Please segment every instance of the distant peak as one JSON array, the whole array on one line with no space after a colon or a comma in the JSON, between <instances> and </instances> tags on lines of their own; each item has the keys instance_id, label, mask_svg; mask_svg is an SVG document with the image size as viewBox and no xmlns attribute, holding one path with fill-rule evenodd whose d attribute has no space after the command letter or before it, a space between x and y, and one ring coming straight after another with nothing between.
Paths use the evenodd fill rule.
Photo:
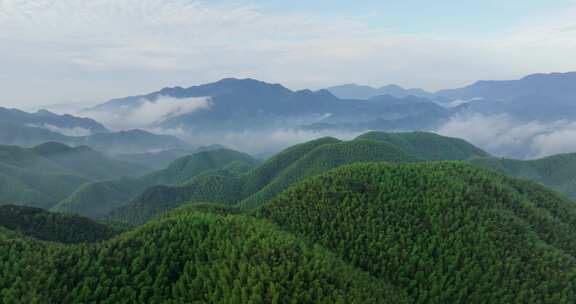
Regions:
<instances>
[{"instance_id":1,"label":"distant peak","mask_svg":"<svg viewBox=\"0 0 576 304\"><path fill-rule=\"evenodd\" d=\"M41 109L37 111L36 114L46 116L56 116L58 115L54 113L45 109Z\"/></svg>"},{"instance_id":2,"label":"distant peak","mask_svg":"<svg viewBox=\"0 0 576 304\"><path fill-rule=\"evenodd\" d=\"M381 87L380 86L380 90L391 89L401 90L405 90L405 88L399 85L393 84L387 84L389 85L385 85Z\"/></svg>"},{"instance_id":3,"label":"distant peak","mask_svg":"<svg viewBox=\"0 0 576 304\"><path fill-rule=\"evenodd\" d=\"M68 153L72 152L75 150L73 148L65 144L59 142L55 142L51 141L52 142L46 142L35 147L31 149L37 154L43 156L47 156Z\"/></svg>"},{"instance_id":4,"label":"distant peak","mask_svg":"<svg viewBox=\"0 0 576 304\"><path fill-rule=\"evenodd\" d=\"M571 78L576 77L576 72L567 72L565 73L554 72L550 73L537 73L528 75L522 78L521 80L542 79L556 79Z\"/></svg>"}]
</instances>

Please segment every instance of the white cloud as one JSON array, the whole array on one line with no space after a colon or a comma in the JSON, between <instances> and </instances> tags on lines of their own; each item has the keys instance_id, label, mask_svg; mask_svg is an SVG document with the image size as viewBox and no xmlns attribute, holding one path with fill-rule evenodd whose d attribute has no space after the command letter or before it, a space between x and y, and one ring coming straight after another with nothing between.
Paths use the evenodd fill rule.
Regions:
<instances>
[{"instance_id":1,"label":"white cloud","mask_svg":"<svg viewBox=\"0 0 576 304\"><path fill-rule=\"evenodd\" d=\"M227 76L250 77L302 87L318 87L347 82L357 82L378 85L395 82L411 87L440 88L463 85L478 79L516 77L531 72L576 69L576 62L569 61L576 50L575 11L566 11L563 16L539 22L532 21L491 37L439 37L432 34L405 35L392 33L373 27L362 18L348 19L264 12L256 6L236 4L216 4L208 1L170 0L4 0L0 2L0 36L3 46L0 50L0 66L12 72L6 84L8 97L36 103L41 96L45 103L79 100L104 100L121 95L128 95L169 85L184 85L216 80ZM43 86L42 95L34 96L35 92L22 93L22 84Z\"/></svg>"},{"instance_id":2,"label":"white cloud","mask_svg":"<svg viewBox=\"0 0 576 304\"><path fill-rule=\"evenodd\" d=\"M270 155L276 153L285 148L308 141L328 136L334 137L343 140L349 140L365 132L352 132L337 130L309 131L308 130L288 129L260 130L254 130L214 132L203 132L193 133L183 128L166 129L157 128L149 129L149 131L159 134L174 135L194 145L200 146L204 145L219 144L238 150L258 155Z\"/></svg>"},{"instance_id":3,"label":"white cloud","mask_svg":"<svg viewBox=\"0 0 576 304\"><path fill-rule=\"evenodd\" d=\"M565 122L561 127L550 132L536 136L532 141L532 148L535 152L535 156L543 156L561 153L571 153L576 152L576 141L574 140L576 137L576 122Z\"/></svg>"},{"instance_id":4,"label":"white cloud","mask_svg":"<svg viewBox=\"0 0 576 304\"><path fill-rule=\"evenodd\" d=\"M573 140L576 135L576 122L565 120L544 123L536 121L524 122L518 121L505 114L490 115L474 114L456 115L434 132L444 135L462 138L490 152L501 156L527 158L535 158L560 153L576 152L576 144Z\"/></svg>"},{"instance_id":5,"label":"white cloud","mask_svg":"<svg viewBox=\"0 0 576 304\"><path fill-rule=\"evenodd\" d=\"M43 128L48 130L68 136L87 136L92 134L93 133L89 130L84 128L79 127L67 128L59 127L54 125L48 124L37 125L31 124L30 126Z\"/></svg>"},{"instance_id":6,"label":"white cloud","mask_svg":"<svg viewBox=\"0 0 576 304\"><path fill-rule=\"evenodd\" d=\"M158 123L166 119L177 116L190 113L202 109L208 109L210 106L210 97L199 97L179 99L165 96L160 96L157 100L153 101L142 99L138 107L132 107L116 108L113 110L100 110L84 111L79 114L89 117L98 121L110 128L116 130L123 130L139 128L149 128Z\"/></svg>"}]
</instances>

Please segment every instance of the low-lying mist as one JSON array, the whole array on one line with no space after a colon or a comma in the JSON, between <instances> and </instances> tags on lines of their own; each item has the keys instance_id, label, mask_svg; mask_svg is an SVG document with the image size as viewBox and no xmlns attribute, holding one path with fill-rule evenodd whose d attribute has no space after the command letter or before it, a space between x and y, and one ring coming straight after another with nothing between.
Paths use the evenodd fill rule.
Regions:
<instances>
[{"instance_id":1,"label":"low-lying mist","mask_svg":"<svg viewBox=\"0 0 576 304\"><path fill-rule=\"evenodd\" d=\"M114 111L93 109L80 111L79 114L93 119L102 123L112 130L143 129L149 128L162 121L175 116L191 113L200 109L206 109L210 107L210 98L206 97L198 97L179 99L166 96L161 96L156 100L152 101L142 98L138 107L131 107L127 106Z\"/></svg>"},{"instance_id":2,"label":"low-lying mist","mask_svg":"<svg viewBox=\"0 0 576 304\"><path fill-rule=\"evenodd\" d=\"M576 122L569 120L559 120L550 122L530 121L520 121L506 114L485 115L474 113L453 116L447 123L434 131L443 135L462 138L497 156L517 158L537 158L560 153L576 152Z\"/></svg>"}]
</instances>

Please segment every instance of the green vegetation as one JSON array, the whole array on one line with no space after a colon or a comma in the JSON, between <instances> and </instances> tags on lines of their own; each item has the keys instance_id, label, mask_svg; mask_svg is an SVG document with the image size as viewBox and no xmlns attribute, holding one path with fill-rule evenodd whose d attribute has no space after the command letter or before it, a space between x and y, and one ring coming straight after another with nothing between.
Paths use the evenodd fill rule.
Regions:
<instances>
[{"instance_id":1,"label":"green vegetation","mask_svg":"<svg viewBox=\"0 0 576 304\"><path fill-rule=\"evenodd\" d=\"M244 208L254 208L264 203L291 185L308 177L319 174L340 166L357 162L383 161L396 162L414 162L438 158L434 149L441 147L456 159L477 155L485 156L486 153L461 140L428 133L400 133L387 135L386 133L371 132L364 135L379 141L357 139L352 141L344 142L328 137L312 141L289 148L245 174L224 178L221 173L212 173L219 178L204 179L175 187L163 187L151 189L148 194L139 197L124 207L111 213L111 219L121 221L128 224L141 224L159 214L188 202L204 201L237 204ZM210 194L217 190L219 194ZM419 151L417 157L415 151Z\"/></svg>"},{"instance_id":2,"label":"green vegetation","mask_svg":"<svg viewBox=\"0 0 576 304\"><path fill-rule=\"evenodd\" d=\"M110 158L86 146L81 146L73 148L63 144L55 142L49 142L32 148L33 153L50 160L55 163L63 167L87 178L91 180L102 180L121 177L141 175L150 171L147 167L133 163L117 160Z\"/></svg>"},{"instance_id":3,"label":"green vegetation","mask_svg":"<svg viewBox=\"0 0 576 304\"><path fill-rule=\"evenodd\" d=\"M471 160L472 164L485 168L492 169L509 176L536 181L566 195L572 199L576 199L576 154L560 154L534 160L517 160L501 158L476 158Z\"/></svg>"},{"instance_id":4,"label":"green vegetation","mask_svg":"<svg viewBox=\"0 0 576 304\"><path fill-rule=\"evenodd\" d=\"M37 155L26 149L14 146L0 146L0 204L10 204L26 205L44 208L50 208L82 184L88 181L88 178L84 177L45 158Z\"/></svg>"},{"instance_id":5,"label":"green vegetation","mask_svg":"<svg viewBox=\"0 0 576 304\"><path fill-rule=\"evenodd\" d=\"M153 173L143 178L146 181L150 184L157 185L176 185L185 182L198 175L208 171L222 169L228 166L237 166L236 169L243 165L248 170L257 164L256 160L247 154L228 149L216 149L218 150L203 151L178 159L170 164L167 168Z\"/></svg>"},{"instance_id":6,"label":"green vegetation","mask_svg":"<svg viewBox=\"0 0 576 304\"><path fill-rule=\"evenodd\" d=\"M0 207L0 227L25 235L33 237L42 240L66 243L95 242L111 238L117 232L105 225L97 223L87 218L74 215L67 215L48 212L42 209L23 206L5 205Z\"/></svg>"},{"instance_id":7,"label":"green vegetation","mask_svg":"<svg viewBox=\"0 0 576 304\"><path fill-rule=\"evenodd\" d=\"M232 176L218 175L202 175L194 179L185 186L178 187L158 186L152 187L148 189L136 199L130 203L111 212L107 218L112 221L123 223L130 225L141 224L146 222L153 218L170 210L190 202L226 202L230 204L238 202L243 188L241 182L238 178Z\"/></svg>"},{"instance_id":8,"label":"green vegetation","mask_svg":"<svg viewBox=\"0 0 576 304\"><path fill-rule=\"evenodd\" d=\"M356 137L360 140L380 141L396 147L406 153L418 158L431 161L446 160L464 160L476 157L480 157L489 156L486 152L478 148L462 139L443 136L434 133L424 132L390 133L379 132L369 132Z\"/></svg>"},{"instance_id":9,"label":"green vegetation","mask_svg":"<svg viewBox=\"0 0 576 304\"><path fill-rule=\"evenodd\" d=\"M79 214L93 218L100 218L135 199L148 188L160 185L177 185L190 182L190 180L199 175L216 170L227 168L227 166L235 166L233 170L251 169L257 162L247 154L227 149L216 149L218 150L203 151L178 159L165 169L154 172L140 178L129 178L91 183L85 184L53 208L54 211Z\"/></svg>"},{"instance_id":10,"label":"green vegetation","mask_svg":"<svg viewBox=\"0 0 576 304\"><path fill-rule=\"evenodd\" d=\"M284 169L272 180L269 183L254 194L242 201L241 206L249 208L256 207L262 204L291 185L307 177L315 175L343 165L359 162L378 161L401 162L412 162L422 160L408 154L401 150L385 143L361 140L322 145L311 151Z\"/></svg>"},{"instance_id":11,"label":"green vegetation","mask_svg":"<svg viewBox=\"0 0 576 304\"><path fill-rule=\"evenodd\" d=\"M406 303L406 298L401 291L343 262L333 254L320 247L309 244L262 220L226 212L221 206L202 212L195 208L184 208L110 240L98 244L61 245L20 238L9 232L0 230L0 303L6 303L382 303Z\"/></svg>"},{"instance_id":12,"label":"green vegetation","mask_svg":"<svg viewBox=\"0 0 576 304\"><path fill-rule=\"evenodd\" d=\"M93 218L98 218L105 215L111 210L122 205L126 202L131 200L134 196L143 191L150 185L140 179L130 178L122 178L124 179L87 183L81 186L51 209L52 211L66 213L77 214Z\"/></svg>"},{"instance_id":13,"label":"green vegetation","mask_svg":"<svg viewBox=\"0 0 576 304\"><path fill-rule=\"evenodd\" d=\"M29 149L14 146L0 146L0 204L13 204L33 206L47 209L52 207L72 193L84 183L119 176L143 173L145 169L141 166L110 159L100 153L85 147L74 148L58 143L51 142Z\"/></svg>"},{"instance_id":14,"label":"green vegetation","mask_svg":"<svg viewBox=\"0 0 576 304\"><path fill-rule=\"evenodd\" d=\"M284 150L250 172L246 174L244 184L243 197L246 197L260 190L269 183L285 169L314 149L327 144L332 144L340 142L340 140L330 137L326 137L293 146Z\"/></svg>"},{"instance_id":15,"label":"green vegetation","mask_svg":"<svg viewBox=\"0 0 576 304\"><path fill-rule=\"evenodd\" d=\"M271 220L287 230L317 243L331 250L351 264L406 290L415 303L574 303L576 299L576 205L534 183L515 180L459 162L438 162L418 164L357 164L340 168L320 176L308 179L295 185L256 211L257 216Z\"/></svg>"},{"instance_id":16,"label":"green vegetation","mask_svg":"<svg viewBox=\"0 0 576 304\"><path fill-rule=\"evenodd\" d=\"M86 184L54 209L106 218L112 224L139 226L118 235L115 229L79 216L50 213L32 207L0 206L0 303L576 303L576 204L536 183L505 177L496 171L549 184L570 194L572 171L576 171L575 155L560 155L535 161L515 161L488 157L486 153L462 141L427 133L384 134L371 132L346 142L327 137L289 148L259 166L246 154L224 149L198 153L177 160L163 170L145 176ZM71 167L52 160L49 155L67 153L65 147L49 144L32 155L5 152L0 178L14 176L15 168L32 172L39 167L66 175ZM31 196L43 194L37 191L18 193ZM18 184L0 184L0 190Z\"/></svg>"}]
</instances>

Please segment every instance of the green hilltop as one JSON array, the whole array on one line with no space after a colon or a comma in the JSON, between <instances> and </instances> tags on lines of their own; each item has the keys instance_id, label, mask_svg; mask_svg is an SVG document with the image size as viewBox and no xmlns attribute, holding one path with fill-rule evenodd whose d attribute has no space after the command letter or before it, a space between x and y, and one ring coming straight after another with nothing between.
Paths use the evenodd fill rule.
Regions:
<instances>
[{"instance_id":1,"label":"green hilltop","mask_svg":"<svg viewBox=\"0 0 576 304\"><path fill-rule=\"evenodd\" d=\"M0 302L5 303L407 303L405 293L363 271L350 266L328 251L280 230L266 221L243 215L230 213L214 208L184 208L107 241L89 245L67 246L20 238L0 228Z\"/></svg>"},{"instance_id":2,"label":"green hilltop","mask_svg":"<svg viewBox=\"0 0 576 304\"><path fill-rule=\"evenodd\" d=\"M111 159L102 154L87 147L78 147L74 148L66 145L54 142L50 142L29 149L13 146L0 146L0 204L11 204L26 205L44 208L50 208L69 195L82 185L88 182L126 175L135 175L147 171L141 166Z\"/></svg>"},{"instance_id":3,"label":"green hilltop","mask_svg":"<svg viewBox=\"0 0 576 304\"><path fill-rule=\"evenodd\" d=\"M512 179L462 163L451 162L416 164L357 164L340 168L296 184L254 212L260 217L269 219L281 227L329 249L348 262L387 282L403 288L413 299L413 303L573 303L576 299L576 204L534 183Z\"/></svg>"},{"instance_id":4,"label":"green hilltop","mask_svg":"<svg viewBox=\"0 0 576 304\"><path fill-rule=\"evenodd\" d=\"M430 133L399 133L391 135L384 133L371 132L347 142L328 137L315 140L288 148L252 170L237 176L206 178L192 180L189 184L172 187L159 187L151 188L128 204L110 213L110 219L132 224L140 224L167 210L177 207L187 202L200 201L222 202L247 208L253 208L262 204L294 183L337 167L348 164L359 162L386 161L393 162L411 162L436 160L440 157L432 150L442 146L447 154L446 159L463 159L486 156L487 153L459 139L441 136ZM212 195L212 189L223 189L220 194ZM374 139L369 141L366 137Z\"/></svg>"},{"instance_id":5,"label":"green hilltop","mask_svg":"<svg viewBox=\"0 0 576 304\"><path fill-rule=\"evenodd\" d=\"M247 154L228 149L215 149L217 150L204 151L183 157L174 161L166 168L149 174L139 178L127 178L96 182L83 185L53 208L54 211L79 214L94 218L102 217L113 210L126 204L143 192L148 188L160 185L177 185L189 182L198 175L226 168L231 165L235 166L231 170L248 170L258 162Z\"/></svg>"},{"instance_id":6,"label":"green hilltop","mask_svg":"<svg viewBox=\"0 0 576 304\"><path fill-rule=\"evenodd\" d=\"M201 152L176 160L165 169L137 178L129 178L85 184L53 210L80 213L135 227L118 234L118 230L80 216L52 213L33 208L12 206L0 208L0 303L504 303L576 303L576 205L564 196L541 185L563 184L555 189L569 194L573 154L560 155L533 161L516 161L495 158L460 139L419 132L389 134L370 132L350 141L342 141L328 137L293 146L259 165L250 155L226 149ZM17 159L6 158L6 164L33 165ZM45 157L34 166L46 166ZM534 181L506 177L503 173ZM68 169L51 161L57 168Z\"/></svg>"},{"instance_id":7,"label":"green hilltop","mask_svg":"<svg viewBox=\"0 0 576 304\"><path fill-rule=\"evenodd\" d=\"M75 215L61 214L49 212L43 209L24 206L4 205L0 207L0 227L28 236L41 240L66 243L94 242L108 239L116 234L116 230L106 225L95 222L87 218Z\"/></svg>"},{"instance_id":8,"label":"green hilltop","mask_svg":"<svg viewBox=\"0 0 576 304\"><path fill-rule=\"evenodd\" d=\"M478 166L494 170L506 175L524 179L536 181L557 191L564 194L572 199L576 199L576 153L560 154L533 160L519 160L500 158L492 158L488 157L482 158L474 158L470 162Z\"/></svg>"}]
</instances>

